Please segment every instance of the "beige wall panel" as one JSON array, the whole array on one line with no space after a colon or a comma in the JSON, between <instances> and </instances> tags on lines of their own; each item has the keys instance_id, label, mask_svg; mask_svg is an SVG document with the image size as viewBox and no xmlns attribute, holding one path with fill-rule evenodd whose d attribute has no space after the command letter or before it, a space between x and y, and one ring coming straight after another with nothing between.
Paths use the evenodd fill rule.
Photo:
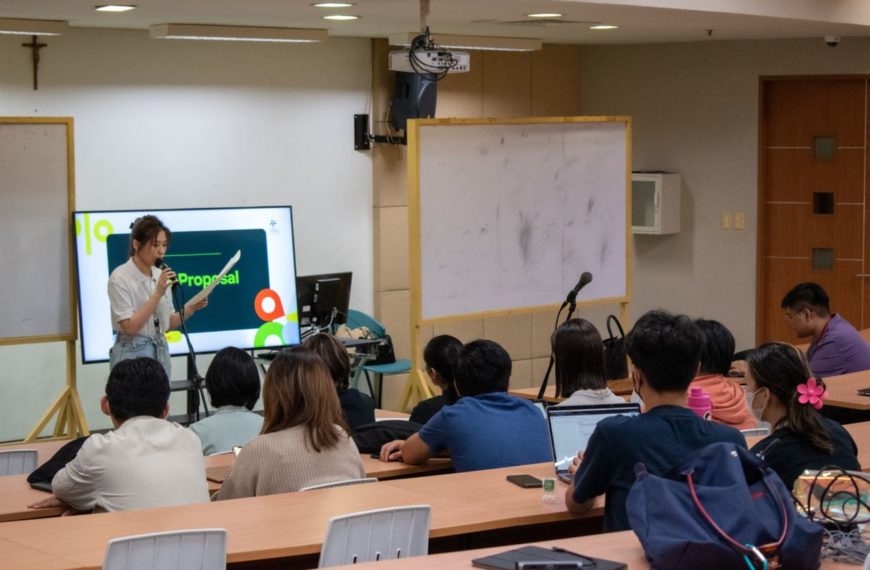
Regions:
<instances>
[{"instance_id":1,"label":"beige wall panel","mask_svg":"<svg viewBox=\"0 0 870 570\"><path fill-rule=\"evenodd\" d=\"M464 343L484 337L483 319L470 319L446 323L438 323L434 325L434 335L448 334L454 336Z\"/></svg>"},{"instance_id":2,"label":"beige wall panel","mask_svg":"<svg viewBox=\"0 0 870 570\"><path fill-rule=\"evenodd\" d=\"M410 312L409 304L410 300L409 291L404 291L383 291L375 294L379 301L380 312L378 319L385 327L393 342L396 358L410 358Z\"/></svg>"},{"instance_id":3,"label":"beige wall panel","mask_svg":"<svg viewBox=\"0 0 870 570\"><path fill-rule=\"evenodd\" d=\"M469 73L451 74L438 83L438 91L436 111L436 117L441 118L470 117L479 117L483 115L483 87L485 59L482 52L471 52L471 65Z\"/></svg>"},{"instance_id":4,"label":"beige wall panel","mask_svg":"<svg viewBox=\"0 0 870 570\"><path fill-rule=\"evenodd\" d=\"M483 117L526 117L531 115L531 57L530 53L484 52L483 111Z\"/></svg>"},{"instance_id":5,"label":"beige wall panel","mask_svg":"<svg viewBox=\"0 0 870 570\"><path fill-rule=\"evenodd\" d=\"M553 331L555 320L555 314L549 311L545 312L537 312L532 314L532 323L531 340L532 356L536 358L545 357L549 357L551 351L550 338Z\"/></svg>"},{"instance_id":6,"label":"beige wall panel","mask_svg":"<svg viewBox=\"0 0 870 570\"><path fill-rule=\"evenodd\" d=\"M532 387L532 359L525 359L523 360L514 360L512 364L512 373L510 381L510 389Z\"/></svg>"},{"instance_id":7,"label":"beige wall panel","mask_svg":"<svg viewBox=\"0 0 870 570\"><path fill-rule=\"evenodd\" d=\"M386 207L407 206L408 202L407 191L407 172L406 147L398 145L374 143L371 149L373 165L374 197L374 206Z\"/></svg>"},{"instance_id":8,"label":"beige wall panel","mask_svg":"<svg viewBox=\"0 0 870 570\"><path fill-rule=\"evenodd\" d=\"M382 408L389 410L398 410L401 402L404 387L409 374L401 374L399 375L384 376L383 385ZM363 383L366 381L363 378ZM375 381L373 377L372 381Z\"/></svg>"},{"instance_id":9,"label":"beige wall panel","mask_svg":"<svg viewBox=\"0 0 870 570\"><path fill-rule=\"evenodd\" d=\"M539 387L546 372L549 362L549 357L545 358L534 358L532 361L532 373L531 386ZM551 372L551 373L548 385L555 385L555 371Z\"/></svg>"},{"instance_id":10,"label":"beige wall panel","mask_svg":"<svg viewBox=\"0 0 870 570\"><path fill-rule=\"evenodd\" d=\"M580 46L562 45L545 45L541 51L533 52L531 60L531 116L572 116L580 114Z\"/></svg>"},{"instance_id":11,"label":"beige wall panel","mask_svg":"<svg viewBox=\"0 0 870 570\"><path fill-rule=\"evenodd\" d=\"M484 319L484 327L483 336L500 344L507 350L513 360L520 360L532 358L532 346L531 342L532 320L531 314L523 314L500 317L493 317Z\"/></svg>"},{"instance_id":12,"label":"beige wall panel","mask_svg":"<svg viewBox=\"0 0 870 570\"><path fill-rule=\"evenodd\" d=\"M408 290L409 286L408 214L407 207L375 208L376 239L375 248L378 253L375 270L377 287L378 291Z\"/></svg>"}]
</instances>

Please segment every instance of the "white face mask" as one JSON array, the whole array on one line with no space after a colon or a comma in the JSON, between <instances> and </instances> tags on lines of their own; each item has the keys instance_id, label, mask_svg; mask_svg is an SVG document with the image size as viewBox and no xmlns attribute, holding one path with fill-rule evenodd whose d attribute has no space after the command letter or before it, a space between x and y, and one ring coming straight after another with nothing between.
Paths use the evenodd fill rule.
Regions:
<instances>
[{"instance_id":1,"label":"white face mask","mask_svg":"<svg viewBox=\"0 0 870 570\"><path fill-rule=\"evenodd\" d=\"M762 406L758 408L754 406L755 400L756 395L765 388L760 388L753 392L746 392L746 404L748 408L751 413L760 424L763 421L762 418L765 407L766 409L767 401Z\"/></svg>"}]
</instances>

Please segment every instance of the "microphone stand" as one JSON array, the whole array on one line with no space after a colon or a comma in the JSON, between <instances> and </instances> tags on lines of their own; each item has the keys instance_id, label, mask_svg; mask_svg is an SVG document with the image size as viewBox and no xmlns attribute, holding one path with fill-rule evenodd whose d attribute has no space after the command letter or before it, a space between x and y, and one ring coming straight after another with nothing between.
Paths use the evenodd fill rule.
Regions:
<instances>
[{"instance_id":1,"label":"microphone stand","mask_svg":"<svg viewBox=\"0 0 870 570\"><path fill-rule=\"evenodd\" d=\"M172 293L173 301L180 318L181 329L188 348L187 363L187 372L188 380L192 385L195 395L195 401L193 407L188 403L188 421L199 421L200 417L199 402L201 402L204 410L205 417L209 417L210 413L207 405L203 388L203 378L199 373L196 361L196 353L193 348L186 325L185 310L185 300L183 290L175 284L172 289ZM179 296L181 301L179 307Z\"/></svg>"},{"instance_id":2,"label":"microphone stand","mask_svg":"<svg viewBox=\"0 0 870 570\"><path fill-rule=\"evenodd\" d=\"M570 292L558 311L554 327L554 331L558 328L560 315L567 305L569 309L564 322L566 322L571 319L576 309L576 293ZM549 378L555 363L555 356L551 347L551 351L547 370L537 396L537 400L543 400L546 389L548 384ZM562 388L561 380L557 375L556 379L555 396L560 397Z\"/></svg>"}]
</instances>

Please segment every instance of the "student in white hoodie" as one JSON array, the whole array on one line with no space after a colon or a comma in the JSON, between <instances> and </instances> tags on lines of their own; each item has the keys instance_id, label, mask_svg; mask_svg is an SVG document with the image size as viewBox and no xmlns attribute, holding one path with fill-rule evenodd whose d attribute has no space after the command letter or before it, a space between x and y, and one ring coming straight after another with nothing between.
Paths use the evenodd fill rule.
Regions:
<instances>
[{"instance_id":1,"label":"student in white hoodie","mask_svg":"<svg viewBox=\"0 0 870 570\"><path fill-rule=\"evenodd\" d=\"M596 328L586 319L574 318L560 325L551 337L551 345L555 360L555 370L557 385L561 386L561 395L569 395L560 405L585 405L626 403L624 399L616 395L607 387L604 366L604 355L602 339Z\"/></svg>"}]
</instances>

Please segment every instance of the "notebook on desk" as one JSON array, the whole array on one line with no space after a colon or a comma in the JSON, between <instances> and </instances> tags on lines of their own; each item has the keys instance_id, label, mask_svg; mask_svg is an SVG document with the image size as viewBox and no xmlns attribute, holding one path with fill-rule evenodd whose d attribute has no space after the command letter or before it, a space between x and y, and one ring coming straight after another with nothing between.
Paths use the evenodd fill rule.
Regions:
<instances>
[{"instance_id":1,"label":"notebook on desk","mask_svg":"<svg viewBox=\"0 0 870 570\"><path fill-rule=\"evenodd\" d=\"M637 416L640 412L640 405L635 403L617 404L584 405L578 406L551 406L547 408L547 412L552 450L555 461L556 474L559 479L566 482L572 482L572 476L567 470L579 451L585 450L589 439L598 422L608 417L620 415Z\"/></svg>"},{"instance_id":2,"label":"notebook on desk","mask_svg":"<svg viewBox=\"0 0 870 570\"><path fill-rule=\"evenodd\" d=\"M626 564L581 555L563 550L550 549L534 546L526 546L494 555L471 560L473 566L492 570L514 570L520 567L519 563L525 568L530 570L534 568L538 569L550 567L555 568L587 568L597 570L622 570L627 568Z\"/></svg>"}]
</instances>

